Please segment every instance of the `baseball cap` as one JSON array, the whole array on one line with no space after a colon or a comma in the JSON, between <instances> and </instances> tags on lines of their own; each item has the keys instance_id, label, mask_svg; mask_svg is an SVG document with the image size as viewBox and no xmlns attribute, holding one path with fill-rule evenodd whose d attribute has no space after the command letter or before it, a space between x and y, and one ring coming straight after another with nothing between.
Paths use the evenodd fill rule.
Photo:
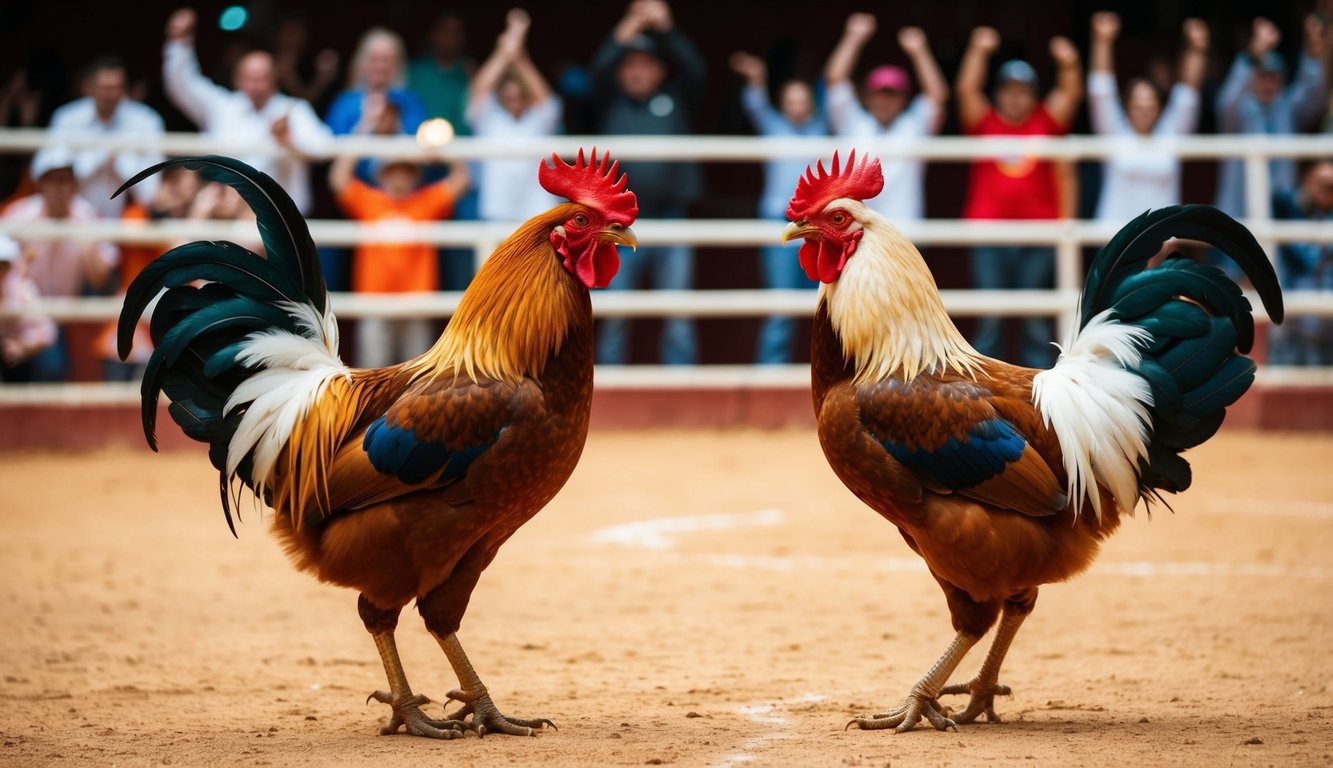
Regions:
<instances>
[{"instance_id":1,"label":"baseball cap","mask_svg":"<svg viewBox=\"0 0 1333 768\"><path fill-rule=\"evenodd\" d=\"M0 263L11 263L17 261L20 253L20 247L18 242L8 235L0 234Z\"/></svg>"},{"instance_id":2,"label":"baseball cap","mask_svg":"<svg viewBox=\"0 0 1333 768\"><path fill-rule=\"evenodd\" d=\"M653 38L646 34L641 33L636 35L623 45L627 52L635 52L644 53L659 59L663 59L663 54L658 44Z\"/></svg>"},{"instance_id":3,"label":"baseball cap","mask_svg":"<svg viewBox=\"0 0 1333 768\"><path fill-rule=\"evenodd\" d=\"M37 152L33 159L31 167L31 175L34 180L39 179L47 173L54 170L73 167L74 159L73 155L69 149L63 146L43 147Z\"/></svg>"},{"instance_id":4,"label":"baseball cap","mask_svg":"<svg viewBox=\"0 0 1333 768\"><path fill-rule=\"evenodd\" d=\"M892 90L904 92L910 90L910 79L907 72L900 67L889 65L881 65L872 70L867 76L865 82L867 90L873 91L878 90Z\"/></svg>"},{"instance_id":5,"label":"baseball cap","mask_svg":"<svg viewBox=\"0 0 1333 768\"><path fill-rule=\"evenodd\" d=\"M1275 51L1268 51L1257 59L1254 63L1255 72L1276 74L1280 76L1285 76L1286 68L1285 61L1282 55Z\"/></svg>"},{"instance_id":6,"label":"baseball cap","mask_svg":"<svg viewBox=\"0 0 1333 768\"><path fill-rule=\"evenodd\" d=\"M997 72L996 79L997 86L1012 82L1017 82L1035 89L1037 85L1037 75L1032 66L1025 61L1016 59L1008 61L1001 65Z\"/></svg>"}]
</instances>

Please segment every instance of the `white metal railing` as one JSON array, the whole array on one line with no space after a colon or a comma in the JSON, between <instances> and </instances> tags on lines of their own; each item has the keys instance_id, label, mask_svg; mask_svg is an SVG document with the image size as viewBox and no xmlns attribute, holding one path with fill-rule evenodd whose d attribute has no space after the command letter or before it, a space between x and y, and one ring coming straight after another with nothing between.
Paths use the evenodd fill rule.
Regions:
<instances>
[{"instance_id":1,"label":"white metal railing","mask_svg":"<svg viewBox=\"0 0 1333 768\"><path fill-rule=\"evenodd\" d=\"M1133 146L1189 159L1239 157L1246 161L1246 204L1252 214L1245 222L1272 257L1279 242L1333 242L1333 223L1274 221L1269 217L1269 159L1333 156L1333 135L1313 136L1199 136L1158 139L1082 136L1021 138L1005 137L931 137L912 140L856 140L854 146L885 158L908 157L947 162L967 161L975 157L1020 154L1072 160L1102 158ZM337 137L314 156L346 155L432 159L540 158L554 151L569 157L580 148L609 148L618 159L723 162L755 162L770 159L827 157L854 144L850 139L829 138L559 136L502 141L460 136L442 147L423 147L411 137ZM1048 291L944 291L946 304L952 314L1049 315L1059 319L1059 338L1067 338L1075 320L1075 304L1082 281L1081 247L1105 243L1118 227L1087 221L987 222L935 219L898 223L908 237L920 245L1043 244L1056 246L1056 288ZM594 310L603 315L635 316L679 314L698 316L804 315L814 307L810 291L735 290L729 291L596 292ZM255 240L254 224L216 221L17 223L0 221L0 231L17 237L154 244L202 239ZM312 237L321 245L343 246L364 242L416 242L472 248L481 260L513 230L513 224L474 222L367 224L317 220L309 222ZM699 246L750 247L777 242L782 226L773 220L642 220L634 225L642 245L684 243ZM65 146L159 151L168 155L209 154L276 154L286 151L274 143L233 147L215 137L197 134L168 134L162 137L62 137ZM448 316L456 305L459 294L441 293L418 296L334 295L334 310L346 317ZM111 319L119 309L117 300L95 298L45 301L42 308L61 320ZM44 130L0 129L0 153L33 151L50 143ZM1286 296L1288 313L1333 316L1333 295L1307 291Z\"/></svg>"}]
</instances>

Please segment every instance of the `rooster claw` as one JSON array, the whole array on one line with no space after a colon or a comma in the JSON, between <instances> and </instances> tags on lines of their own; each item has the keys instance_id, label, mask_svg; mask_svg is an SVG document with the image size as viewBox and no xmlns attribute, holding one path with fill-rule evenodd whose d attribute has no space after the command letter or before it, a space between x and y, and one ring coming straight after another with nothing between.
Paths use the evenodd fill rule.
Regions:
<instances>
[{"instance_id":1,"label":"rooster claw","mask_svg":"<svg viewBox=\"0 0 1333 768\"><path fill-rule=\"evenodd\" d=\"M430 699L423 695L416 695L396 703L390 691L376 690L368 696L367 703L373 700L392 706L393 713L389 721L380 731L380 735L393 735L405 726L407 734L431 738L450 740L463 737L467 726L460 721L451 719L439 720L428 717L419 707L430 703Z\"/></svg>"},{"instance_id":2,"label":"rooster claw","mask_svg":"<svg viewBox=\"0 0 1333 768\"><path fill-rule=\"evenodd\" d=\"M968 683L950 684L942 689L940 695L953 695L970 694L970 699L967 708L953 717L958 723L973 723L980 715L984 714L988 722L997 723L1003 722L994 709L994 697L998 695L1003 696L1012 696L1012 691L1009 686L996 683L988 687L974 679Z\"/></svg>"},{"instance_id":3,"label":"rooster claw","mask_svg":"<svg viewBox=\"0 0 1333 768\"><path fill-rule=\"evenodd\" d=\"M909 696L904 705L888 712L854 718L845 726L844 731L855 725L862 730L883 730L892 728L896 733L904 733L913 729L923 717L938 731L957 730L957 723L949 717L952 713L948 707L941 708L937 700Z\"/></svg>"},{"instance_id":4,"label":"rooster claw","mask_svg":"<svg viewBox=\"0 0 1333 768\"><path fill-rule=\"evenodd\" d=\"M447 699L460 702L462 706L454 712L445 714L451 721L462 722L470 716L471 720L465 727L476 732L480 738L489 733L499 733L518 736L536 736L537 732L548 727L554 730L559 730L549 718L511 718L499 712L484 689L477 694L455 689L446 694Z\"/></svg>"}]
</instances>

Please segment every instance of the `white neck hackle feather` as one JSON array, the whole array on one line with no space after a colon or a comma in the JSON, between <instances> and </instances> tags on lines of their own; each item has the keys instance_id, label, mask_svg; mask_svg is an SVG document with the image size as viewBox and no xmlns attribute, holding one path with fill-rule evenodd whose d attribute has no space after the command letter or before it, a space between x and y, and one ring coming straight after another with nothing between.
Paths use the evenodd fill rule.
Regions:
<instances>
[{"instance_id":1,"label":"white neck hackle feather","mask_svg":"<svg viewBox=\"0 0 1333 768\"><path fill-rule=\"evenodd\" d=\"M854 364L856 384L896 377L909 381L923 373L939 373L949 369L974 378L984 358L966 341L947 314L930 271L914 245L894 226L856 199L843 198L827 205L845 209L863 228L863 235L836 282L822 286L821 300L827 304L831 325L840 338L846 360Z\"/></svg>"},{"instance_id":2,"label":"white neck hackle feather","mask_svg":"<svg viewBox=\"0 0 1333 768\"><path fill-rule=\"evenodd\" d=\"M296 427L307 415L334 379L342 377L350 381L351 373L338 357L338 328L330 307L321 318L312 305L290 302L278 304L296 320L299 334L281 330L260 331L247 336L245 348L236 358L244 366L261 369L237 387L225 404L224 414L246 403L250 403L229 443L226 475L233 478L241 461L253 448L254 452L251 476L256 496L263 499L265 486L270 483L274 466Z\"/></svg>"},{"instance_id":3,"label":"white neck hackle feather","mask_svg":"<svg viewBox=\"0 0 1333 768\"><path fill-rule=\"evenodd\" d=\"M1037 374L1033 381L1033 398L1047 427L1054 430L1061 447L1068 483L1068 497L1073 501L1076 520L1086 497L1100 523L1103 514L1098 483L1110 491L1120 512L1132 514L1139 497L1139 462L1147 459L1152 395L1147 381L1133 370L1141 364L1141 348L1150 338L1147 330L1119 323L1111 317L1112 310L1106 310L1090 320L1077 334L1052 369Z\"/></svg>"}]
</instances>

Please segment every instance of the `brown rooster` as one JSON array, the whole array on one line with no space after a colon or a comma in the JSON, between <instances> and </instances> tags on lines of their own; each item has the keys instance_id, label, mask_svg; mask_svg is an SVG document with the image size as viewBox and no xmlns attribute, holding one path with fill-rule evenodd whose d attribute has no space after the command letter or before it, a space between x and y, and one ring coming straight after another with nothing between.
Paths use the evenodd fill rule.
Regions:
<instances>
[{"instance_id":1,"label":"brown rooster","mask_svg":"<svg viewBox=\"0 0 1333 768\"><path fill-rule=\"evenodd\" d=\"M247 486L274 508L273 529L296 564L325 581L359 590L359 613L383 660L390 690L371 694L393 710L384 734L404 726L413 735L455 739L467 731L530 735L550 720L508 718L498 711L455 636L473 589L502 544L559 491L579 460L588 427L593 371L592 320L589 288L607 286L619 267L617 244L635 247L636 200L618 166L593 151L591 161L541 163L538 180L550 192L573 200L525 222L484 263L438 342L424 355L391 368L350 370L338 358L337 329L308 229L290 199L272 179L233 159L209 157L174 160L144 171L125 187L167 166L183 165L237 189L256 212L267 258L230 243L194 243L175 248L151 264L130 287L120 321L121 356L127 355L135 322L164 287L150 323L154 349L143 383L143 427L152 446L159 391L171 399L170 413L186 434L209 445L229 526L236 482ZM443 720L428 718L405 676L393 637L401 609L414 599L428 629L442 647L461 684L447 695L463 706Z\"/></svg>"},{"instance_id":2,"label":"brown rooster","mask_svg":"<svg viewBox=\"0 0 1333 768\"><path fill-rule=\"evenodd\" d=\"M1067 579L1089 566L1100 544L1137 505L1189 487L1191 470L1179 453L1208 439L1253 380L1255 365L1247 356L1255 332L1250 306L1237 285L1217 269L1172 254L1158 269L1146 267L1168 237L1204 240L1230 255L1248 274L1274 321L1282 320L1282 299L1272 267L1249 231L1213 207L1173 207L1147 213L1127 225L1094 259L1082 297L1080 329L1053 369L1041 372L980 356L952 324L921 255L898 230L862 203L883 189L879 160L856 162L854 151L841 168L836 153L828 173L821 164L801 178L789 208L785 239L804 238L798 258L810 277L824 282L812 328L812 381L819 440L834 472L856 496L897 526L945 592L956 636L938 662L912 687L902 707L849 722L865 729L911 730L923 717L941 731L984 715L994 722L993 696L1010 692L997 679L1005 654L1044 584ZM946 686L956 666L999 618L996 636L975 680ZM944 694L969 694L967 707L955 715L937 701Z\"/></svg>"}]
</instances>

